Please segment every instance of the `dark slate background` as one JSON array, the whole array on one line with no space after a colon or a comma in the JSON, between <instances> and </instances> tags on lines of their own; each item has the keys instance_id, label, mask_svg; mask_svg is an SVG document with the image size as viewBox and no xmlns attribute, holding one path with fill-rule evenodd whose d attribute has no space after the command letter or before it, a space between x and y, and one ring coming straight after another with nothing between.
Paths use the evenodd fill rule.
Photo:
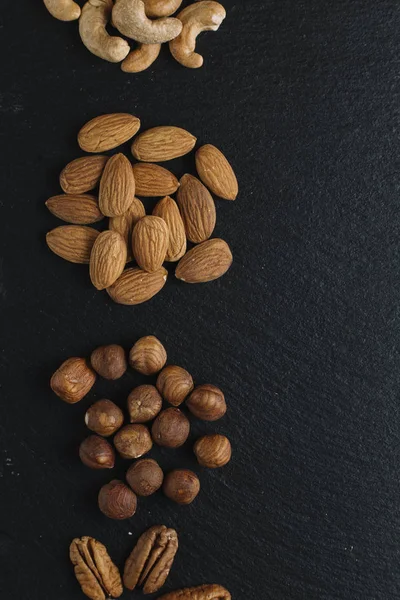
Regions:
<instances>
[{"instance_id":1,"label":"dark slate background","mask_svg":"<svg viewBox=\"0 0 400 600\"><path fill-rule=\"evenodd\" d=\"M227 586L236 600L388 600L400 597L399 365L400 231L399 171L400 7L396 0L281 0L225 2L229 15L218 34L204 34L200 44L207 65L196 73L178 66L166 50L151 70L133 77L89 54L79 40L76 23L64 24L49 17L41 2L1 0L0 33L2 64L0 103L2 134L1 169L1 282L2 326L0 432L0 590L6 599L78 600L82 597L68 561L68 545L73 536L92 535L105 543L120 566L139 533L160 521L179 529L180 551L165 590L213 581ZM215 283L192 287L172 280L148 305L120 307L90 286L86 267L72 265L49 253L44 240L46 231L60 223L43 206L47 197L58 193L58 173L67 162L80 155L75 136L84 122L97 114L125 110L141 117L144 128L162 124L176 124L223 149L237 171L241 192L235 204L217 200L218 222L216 234L230 242L236 260L228 275ZM84 412L94 399L108 396L123 406L129 390L140 381L132 372L115 385L100 383L80 405L66 406L49 391L48 380L54 369L70 355L86 355L99 344L117 342L129 348L139 336L157 334L167 347L171 361L186 366L198 382L212 382L224 388L230 408L225 420L213 425L193 424L192 438L207 430L225 432L233 442L234 460L225 470L201 471L202 493L191 507L176 507L160 494L140 503L136 516L126 523L107 520L96 508L97 490L112 474L87 470L77 459L77 447L85 435ZM189 448L181 452L154 452L166 469L178 465L196 468ZM173 169L181 175L191 161L176 161ZM122 477L127 465L120 459L113 476Z\"/></svg>"}]
</instances>

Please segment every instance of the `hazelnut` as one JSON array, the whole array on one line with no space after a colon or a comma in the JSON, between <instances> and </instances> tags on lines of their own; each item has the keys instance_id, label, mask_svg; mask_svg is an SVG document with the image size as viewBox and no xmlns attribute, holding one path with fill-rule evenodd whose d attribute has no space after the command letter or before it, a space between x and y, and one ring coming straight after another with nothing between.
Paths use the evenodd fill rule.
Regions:
<instances>
[{"instance_id":1,"label":"hazelnut","mask_svg":"<svg viewBox=\"0 0 400 600\"><path fill-rule=\"evenodd\" d=\"M132 390L128 398L128 409L131 423L143 423L151 420L156 417L161 410L162 406L162 399L155 386L149 385L141 385Z\"/></svg>"},{"instance_id":2,"label":"hazelnut","mask_svg":"<svg viewBox=\"0 0 400 600\"><path fill-rule=\"evenodd\" d=\"M156 385L158 390L164 399L174 406L179 406L185 399L192 390L194 386L192 377L186 370L178 366L169 366L164 368L158 376Z\"/></svg>"},{"instance_id":3,"label":"hazelnut","mask_svg":"<svg viewBox=\"0 0 400 600\"><path fill-rule=\"evenodd\" d=\"M95 435L91 435L82 442L79 449L79 455L82 462L87 466L93 469L109 469L114 467L115 457L115 452L111 445L104 439Z\"/></svg>"},{"instance_id":4,"label":"hazelnut","mask_svg":"<svg viewBox=\"0 0 400 600\"><path fill-rule=\"evenodd\" d=\"M194 446L194 451L200 465L210 468L216 468L224 466L230 461L232 452L231 451L231 445L227 437L216 434L214 435L207 435L197 440Z\"/></svg>"},{"instance_id":5,"label":"hazelnut","mask_svg":"<svg viewBox=\"0 0 400 600\"><path fill-rule=\"evenodd\" d=\"M127 363L124 349L120 345L110 345L102 346L93 351L91 355L91 363L94 370L102 377L109 380L116 380L123 376L127 368Z\"/></svg>"},{"instance_id":6,"label":"hazelnut","mask_svg":"<svg viewBox=\"0 0 400 600\"><path fill-rule=\"evenodd\" d=\"M114 444L121 457L127 459L134 459L142 456L151 450L153 444L149 430L145 425L137 424L132 425L127 425L120 429L114 438Z\"/></svg>"},{"instance_id":7,"label":"hazelnut","mask_svg":"<svg viewBox=\"0 0 400 600\"><path fill-rule=\"evenodd\" d=\"M149 496L156 492L162 485L164 477L163 471L155 460L151 459L142 459L132 464L128 470L126 476L127 481L129 485L138 496Z\"/></svg>"},{"instance_id":8,"label":"hazelnut","mask_svg":"<svg viewBox=\"0 0 400 600\"><path fill-rule=\"evenodd\" d=\"M199 479L195 473L189 470L181 469L176 469L167 474L164 480L163 491L166 496L172 500L180 504L190 504L197 496L200 490L200 483Z\"/></svg>"},{"instance_id":9,"label":"hazelnut","mask_svg":"<svg viewBox=\"0 0 400 600\"><path fill-rule=\"evenodd\" d=\"M85 423L89 429L102 436L107 437L113 434L122 426L124 419L123 413L119 407L111 401L106 399L98 401L91 406L86 413L85 418Z\"/></svg>"},{"instance_id":10,"label":"hazelnut","mask_svg":"<svg viewBox=\"0 0 400 600\"><path fill-rule=\"evenodd\" d=\"M196 387L187 400L186 404L193 415L201 420L210 421L215 421L221 418L225 415L227 408L223 392L217 387L210 384L206 384Z\"/></svg>"},{"instance_id":11,"label":"hazelnut","mask_svg":"<svg viewBox=\"0 0 400 600\"><path fill-rule=\"evenodd\" d=\"M186 416L177 408L169 408L161 412L153 423L152 430L153 439L158 445L171 448L176 448L182 446L187 440L190 430L190 423Z\"/></svg>"},{"instance_id":12,"label":"hazelnut","mask_svg":"<svg viewBox=\"0 0 400 600\"><path fill-rule=\"evenodd\" d=\"M98 504L101 511L109 518L121 520L129 518L135 514L137 505L137 498L134 492L126 485L122 481L114 480L101 488L98 497Z\"/></svg>"},{"instance_id":13,"label":"hazelnut","mask_svg":"<svg viewBox=\"0 0 400 600\"><path fill-rule=\"evenodd\" d=\"M145 375L151 375L160 371L165 365L167 358L167 354L165 348L157 338L153 336L147 336L140 339L135 343L130 352L129 357L130 366L139 372Z\"/></svg>"},{"instance_id":14,"label":"hazelnut","mask_svg":"<svg viewBox=\"0 0 400 600\"><path fill-rule=\"evenodd\" d=\"M52 390L63 400L68 403L73 404L79 402L90 390L94 384L96 379L96 375L93 370L89 367L85 359L74 357L65 361L52 376L50 384Z\"/></svg>"}]
</instances>

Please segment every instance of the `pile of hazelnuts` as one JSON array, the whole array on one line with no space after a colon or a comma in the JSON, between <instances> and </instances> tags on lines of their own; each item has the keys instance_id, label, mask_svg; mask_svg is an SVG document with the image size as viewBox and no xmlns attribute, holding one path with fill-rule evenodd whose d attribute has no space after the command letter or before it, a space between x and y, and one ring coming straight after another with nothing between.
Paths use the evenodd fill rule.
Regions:
<instances>
[{"instance_id":1,"label":"pile of hazelnuts","mask_svg":"<svg viewBox=\"0 0 400 600\"><path fill-rule=\"evenodd\" d=\"M185 469L175 469L165 475L157 462L150 458L141 458L152 449L153 443L166 448L179 448L187 441L190 430L189 418L178 408L185 401L188 409L196 418L206 421L216 421L225 415L227 408L223 392L216 386L207 384L195 387L192 377L184 368L174 365L166 366L167 353L160 341L154 336L147 336L138 340L130 350L128 361L124 349L118 345L109 345L96 348L89 359L73 357L65 361L51 378L51 388L61 399L71 404L79 402L92 388L98 375L109 380L116 380L124 375L129 365L139 373L149 376L158 374L156 385L141 385L134 388L128 397L127 406L130 424L124 425L124 413L115 403L107 399L98 400L86 412L85 423L93 433L80 444L79 453L82 463L93 469L110 469L114 467L116 450L123 459L136 460L130 466L126 474L126 483L115 479L102 487L98 497L99 508L108 517L115 519L125 519L134 516L137 506L137 496L150 496L161 488L168 498L180 504L190 504L200 492L200 480L193 471ZM200 437L194 445L194 452L200 465L209 468L220 468L231 460L231 445L227 437L217 434ZM163 400L172 406L163 410ZM106 438L112 437L113 446Z\"/></svg>"}]
</instances>

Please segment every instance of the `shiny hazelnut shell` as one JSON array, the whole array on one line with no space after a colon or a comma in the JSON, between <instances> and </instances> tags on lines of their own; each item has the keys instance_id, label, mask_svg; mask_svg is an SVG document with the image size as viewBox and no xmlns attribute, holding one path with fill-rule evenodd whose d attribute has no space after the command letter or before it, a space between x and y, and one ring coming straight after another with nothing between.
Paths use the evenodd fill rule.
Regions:
<instances>
[{"instance_id":1,"label":"shiny hazelnut shell","mask_svg":"<svg viewBox=\"0 0 400 600\"><path fill-rule=\"evenodd\" d=\"M138 340L131 349L129 356L129 362L131 367L137 371L145 375L152 375L159 372L164 366L167 360L167 354L165 348L155 336L147 336Z\"/></svg>"},{"instance_id":2,"label":"shiny hazelnut shell","mask_svg":"<svg viewBox=\"0 0 400 600\"><path fill-rule=\"evenodd\" d=\"M182 404L188 395L193 390L194 384L191 375L183 368L175 365L171 365L164 368L158 376L156 386L162 397L171 404L176 407Z\"/></svg>"},{"instance_id":3,"label":"shiny hazelnut shell","mask_svg":"<svg viewBox=\"0 0 400 600\"><path fill-rule=\"evenodd\" d=\"M122 481L114 480L101 488L98 497L98 504L101 512L111 519L123 520L131 517L135 514L137 505L137 498L134 492L126 485Z\"/></svg>"},{"instance_id":4,"label":"shiny hazelnut shell","mask_svg":"<svg viewBox=\"0 0 400 600\"><path fill-rule=\"evenodd\" d=\"M230 442L227 437L217 434L212 435L206 435L197 440L194 446L194 452L200 465L210 468L217 468L225 466L230 461L232 453Z\"/></svg>"},{"instance_id":5,"label":"shiny hazelnut shell","mask_svg":"<svg viewBox=\"0 0 400 600\"><path fill-rule=\"evenodd\" d=\"M103 438L96 435L91 435L84 440L80 445L79 454L81 461L87 466L93 469L109 469L114 467L115 459L115 452L112 446Z\"/></svg>"},{"instance_id":6,"label":"shiny hazelnut shell","mask_svg":"<svg viewBox=\"0 0 400 600\"><path fill-rule=\"evenodd\" d=\"M132 464L128 470L126 476L126 480L135 493L140 496L149 496L156 492L162 485L164 477L163 471L155 460L151 459L142 459Z\"/></svg>"},{"instance_id":7,"label":"shiny hazelnut shell","mask_svg":"<svg viewBox=\"0 0 400 600\"><path fill-rule=\"evenodd\" d=\"M153 443L149 430L145 425L139 424L134 424L130 425L127 425L118 431L114 438L114 445L121 457L127 459L132 459L139 458L151 450Z\"/></svg>"},{"instance_id":8,"label":"shiny hazelnut shell","mask_svg":"<svg viewBox=\"0 0 400 600\"><path fill-rule=\"evenodd\" d=\"M190 425L189 421L182 411L176 408L169 408L162 411L155 420L152 426L152 435L154 442L161 446L171 448L177 448L183 445L186 441L190 432Z\"/></svg>"},{"instance_id":9,"label":"shiny hazelnut shell","mask_svg":"<svg viewBox=\"0 0 400 600\"><path fill-rule=\"evenodd\" d=\"M78 403L90 390L94 384L96 379L96 373L90 368L85 359L77 357L72 357L64 362L53 375L50 382L50 387L61 399L70 404Z\"/></svg>"},{"instance_id":10,"label":"shiny hazelnut shell","mask_svg":"<svg viewBox=\"0 0 400 600\"><path fill-rule=\"evenodd\" d=\"M129 394L127 404L131 423L144 423L153 419L158 415L162 408L162 398L155 386L149 385L142 385L133 389L131 393Z\"/></svg>"},{"instance_id":11,"label":"shiny hazelnut shell","mask_svg":"<svg viewBox=\"0 0 400 600\"><path fill-rule=\"evenodd\" d=\"M102 346L93 351L91 355L91 364L94 370L102 377L109 380L116 380L123 376L127 368L127 364L125 350L119 345L114 344L110 345Z\"/></svg>"},{"instance_id":12,"label":"shiny hazelnut shell","mask_svg":"<svg viewBox=\"0 0 400 600\"><path fill-rule=\"evenodd\" d=\"M91 406L86 413L85 418L85 422L88 428L99 435L106 437L110 436L113 434L123 425L124 417L123 413L119 407L111 401L106 399L98 401Z\"/></svg>"},{"instance_id":13,"label":"shiny hazelnut shell","mask_svg":"<svg viewBox=\"0 0 400 600\"><path fill-rule=\"evenodd\" d=\"M200 483L199 479L195 473L189 470L183 469L176 469L167 474L164 479L163 490L164 494L170 499L180 504L190 504L197 496L200 490Z\"/></svg>"},{"instance_id":14,"label":"shiny hazelnut shell","mask_svg":"<svg viewBox=\"0 0 400 600\"><path fill-rule=\"evenodd\" d=\"M215 386L210 384L205 384L197 387L191 393L186 402L187 407L196 418L206 421L215 421L221 418L225 415L227 408L223 392Z\"/></svg>"}]
</instances>

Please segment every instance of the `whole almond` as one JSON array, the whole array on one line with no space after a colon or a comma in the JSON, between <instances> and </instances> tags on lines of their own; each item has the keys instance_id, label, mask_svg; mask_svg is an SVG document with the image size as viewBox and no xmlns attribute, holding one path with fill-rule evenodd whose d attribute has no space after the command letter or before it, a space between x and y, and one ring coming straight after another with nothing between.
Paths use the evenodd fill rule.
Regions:
<instances>
[{"instance_id":1,"label":"whole almond","mask_svg":"<svg viewBox=\"0 0 400 600\"><path fill-rule=\"evenodd\" d=\"M214 280L224 275L231 265L233 260L232 254L228 245L224 240L215 238L202 243L190 250L179 262L175 273L177 278L188 283L200 283Z\"/></svg>"},{"instance_id":2,"label":"whole almond","mask_svg":"<svg viewBox=\"0 0 400 600\"><path fill-rule=\"evenodd\" d=\"M115 231L108 230L101 233L97 238L93 246L90 258L90 277L93 284L99 291L110 286L116 281L123 271L126 263L127 255L127 249L123 236Z\"/></svg>"},{"instance_id":3,"label":"whole almond","mask_svg":"<svg viewBox=\"0 0 400 600\"><path fill-rule=\"evenodd\" d=\"M229 200L235 200L238 194L238 184L236 176L230 164L222 152L212 145L208 144L201 147L196 153L196 168L201 180L213 193L221 198Z\"/></svg>"},{"instance_id":4,"label":"whole almond","mask_svg":"<svg viewBox=\"0 0 400 600\"><path fill-rule=\"evenodd\" d=\"M151 163L138 163L133 165L133 170L136 188L136 192L139 196L150 197L165 196L173 193L178 189L179 185L178 179L168 170L158 165Z\"/></svg>"},{"instance_id":5,"label":"whole almond","mask_svg":"<svg viewBox=\"0 0 400 600\"><path fill-rule=\"evenodd\" d=\"M130 114L124 113L116 113L112 114L107 114L99 116L91 120L83 126L78 135L78 143L82 150L95 153L110 150L115 148L126 142L136 134L140 127L140 120L136 117Z\"/></svg>"},{"instance_id":6,"label":"whole almond","mask_svg":"<svg viewBox=\"0 0 400 600\"><path fill-rule=\"evenodd\" d=\"M138 221L134 228L132 238L132 248L134 257L141 268L146 271L151 273L159 270L165 259L166 253L168 246L169 233L167 223L162 219L155 216L147 216Z\"/></svg>"},{"instance_id":7,"label":"whole almond","mask_svg":"<svg viewBox=\"0 0 400 600\"><path fill-rule=\"evenodd\" d=\"M169 262L176 262L185 254L187 245L185 229L183 221L178 207L175 201L168 196L158 202L153 211L153 215L162 218L167 224L169 232L169 240L165 260Z\"/></svg>"},{"instance_id":8,"label":"whole almond","mask_svg":"<svg viewBox=\"0 0 400 600\"><path fill-rule=\"evenodd\" d=\"M100 209L104 215L111 217L119 216L125 213L128 209L133 201L135 193L135 183L131 164L124 154L120 153L110 158L105 168L100 182L99 199L99 203Z\"/></svg>"},{"instance_id":9,"label":"whole almond","mask_svg":"<svg viewBox=\"0 0 400 600\"><path fill-rule=\"evenodd\" d=\"M85 194L64 194L62 195L54 196L47 200L45 204L51 213L57 217L69 223L84 225L94 223L104 218L99 208L96 196Z\"/></svg>"},{"instance_id":10,"label":"whole almond","mask_svg":"<svg viewBox=\"0 0 400 600\"><path fill-rule=\"evenodd\" d=\"M127 260L128 262L133 259L132 248L132 242L131 244L133 228L138 221L146 215L145 209L143 204L139 199L135 197L132 203L126 212L120 216L109 218L109 229L120 233L124 239L127 247Z\"/></svg>"},{"instance_id":11,"label":"whole almond","mask_svg":"<svg viewBox=\"0 0 400 600\"><path fill-rule=\"evenodd\" d=\"M148 273L138 268L127 268L118 279L107 291L111 298L117 303L125 305L135 305L140 304L149 300L159 292L164 286L166 282L168 273L162 266L159 270L153 273Z\"/></svg>"},{"instance_id":12,"label":"whole almond","mask_svg":"<svg viewBox=\"0 0 400 600\"><path fill-rule=\"evenodd\" d=\"M47 244L52 251L60 257L73 263L87 264L90 260L90 256L93 245L99 234L98 231L90 227L74 225L59 226L47 233L46 238Z\"/></svg>"},{"instance_id":13,"label":"whole almond","mask_svg":"<svg viewBox=\"0 0 400 600\"><path fill-rule=\"evenodd\" d=\"M70 194L82 194L95 188L100 181L101 175L108 160L107 156L98 155L100 156L86 156L74 160L67 165L60 174L60 185L64 192Z\"/></svg>"},{"instance_id":14,"label":"whole almond","mask_svg":"<svg viewBox=\"0 0 400 600\"><path fill-rule=\"evenodd\" d=\"M206 240L211 236L216 224L216 212L214 200L206 187L195 177L186 173L180 180L181 185L177 196L177 200L185 227L186 235L189 241L196 243L200 243Z\"/></svg>"},{"instance_id":15,"label":"whole almond","mask_svg":"<svg viewBox=\"0 0 400 600\"><path fill-rule=\"evenodd\" d=\"M184 155L190 152L194 147L197 141L195 137L185 130L177 127L169 126L161 126L150 129L138 136L132 145L132 153L135 158L141 161L148 162L161 162L173 159Z\"/></svg>"}]
</instances>

